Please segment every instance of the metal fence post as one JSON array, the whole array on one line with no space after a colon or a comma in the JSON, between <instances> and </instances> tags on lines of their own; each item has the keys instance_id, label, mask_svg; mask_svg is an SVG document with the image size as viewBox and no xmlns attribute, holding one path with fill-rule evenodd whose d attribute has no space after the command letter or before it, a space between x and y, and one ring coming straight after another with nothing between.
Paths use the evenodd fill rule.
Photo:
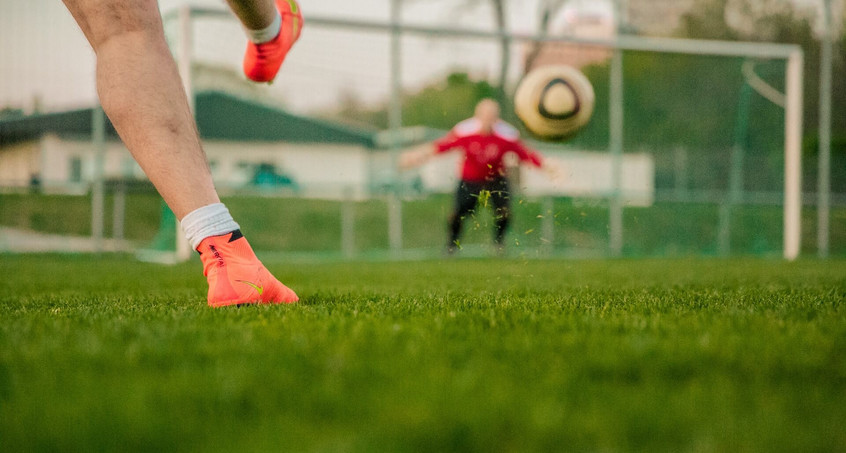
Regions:
<instances>
[{"instance_id":1,"label":"metal fence post","mask_svg":"<svg viewBox=\"0 0 846 453\"><path fill-rule=\"evenodd\" d=\"M341 247L343 256L347 258L352 258L355 254L355 202L352 196L353 191L351 187L349 190L345 191L347 195L341 200Z\"/></svg>"},{"instance_id":2,"label":"metal fence post","mask_svg":"<svg viewBox=\"0 0 846 453\"><path fill-rule=\"evenodd\" d=\"M554 228L554 199L552 195L544 197L542 204L542 210L543 214L542 221L542 244L541 246L543 254L550 256L554 253L554 247L555 235Z\"/></svg>"}]
</instances>

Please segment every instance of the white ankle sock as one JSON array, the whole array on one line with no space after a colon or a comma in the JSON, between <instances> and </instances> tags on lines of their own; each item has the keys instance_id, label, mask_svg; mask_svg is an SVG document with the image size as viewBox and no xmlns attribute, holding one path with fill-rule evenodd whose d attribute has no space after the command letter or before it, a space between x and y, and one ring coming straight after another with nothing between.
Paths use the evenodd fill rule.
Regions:
<instances>
[{"instance_id":1,"label":"white ankle sock","mask_svg":"<svg viewBox=\"0 0 846 453\"><path fill-rule=\"evenodd\" d=\"M271 24L263 29L257 30L246 29L246 32L250 41L256 44L264 43L272 40L280 33L282 20L280 12L275 10L275 16Z\"/></svg>"},{"instance_id":2,"label":"white ankle sock","mask_svg":"<svg viewBox=\"0 0 846 453\"><path fill-rule=\"evenodd\" d=\"M226 207L223 203L214 203L197 209L186 215L180 222L180 224L193 248L196 250L202 240L208 237L221 235L240 229L239 225L236 223Z\"/></svg>"}]
</instances>

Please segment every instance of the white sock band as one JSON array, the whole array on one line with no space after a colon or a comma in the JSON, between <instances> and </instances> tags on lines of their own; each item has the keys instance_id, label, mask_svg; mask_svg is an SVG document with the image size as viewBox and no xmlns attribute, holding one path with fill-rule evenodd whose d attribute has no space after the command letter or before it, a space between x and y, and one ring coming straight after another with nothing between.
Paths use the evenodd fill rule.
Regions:
<instances>
[{"instance_id":1,"label":"white sock band","mask_svg":"<svg viewBox=\"0 0 846 453\"><path fill-rule=\"evenodd\" d=\"M186 215L180 222L180 224L193 248L196 250L202 240L208 237L221 235L240 229L239 225L236 223L226 207L223 203L214 203L197 209Z\"/></svg>"},{"instance_id":2,"label":"white sock band","mask_svg":"<svg viewBox=\"0 0 846 453\"><path fill-rule=\"evenodd\" d=\"M257 44L265 43L274 39L279 34L281 27L282 17L278 10L275 12L275 16L271 24L263 29L257 30L246 29L246 32L250 41Z\"/></svg>"}]
</instances>

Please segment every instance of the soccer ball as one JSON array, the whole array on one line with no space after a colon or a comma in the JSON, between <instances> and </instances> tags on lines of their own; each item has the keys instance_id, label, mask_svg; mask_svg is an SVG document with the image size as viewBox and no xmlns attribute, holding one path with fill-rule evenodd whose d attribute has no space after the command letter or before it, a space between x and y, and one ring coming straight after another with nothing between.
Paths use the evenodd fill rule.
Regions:
<instances>
[{"instance_id":1,"label":"soccer ball","mask_svg":"<svg viewBox=\"0 0 846 453\"><path fill-rule=\"evenodd\" d=\"M524 76L518 85L514 98L514 111L528 130L540 138L550 140L570 137L589 122L594 108L594 93L591 83L578 69L565 65L549 65L533 69Z\"/></svg>"}]
</instances>

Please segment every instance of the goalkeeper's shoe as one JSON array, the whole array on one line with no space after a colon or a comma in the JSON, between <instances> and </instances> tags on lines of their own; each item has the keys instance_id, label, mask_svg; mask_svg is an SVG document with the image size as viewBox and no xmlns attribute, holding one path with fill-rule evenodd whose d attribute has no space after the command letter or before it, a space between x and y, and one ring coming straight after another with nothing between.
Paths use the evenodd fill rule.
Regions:
<instances>
[{"instance_id":1,"label":"goalkeeper's shoe","mask_svg":"<svg viewBox=\"0 0 846 453\"><path fill-rule=\"evenodd\" d=\"M205 275L209 283L208 304L213 307L247 304L291 303L299 301L297 295L273 276L258 259L249 244L240 231L240 229L224 235L205 238L200 244L197 250L200 254Z\"/></svg>"},{"instance_id":2,"label":"goalkeeper's shoe","mask_svg":"<svg viewBox=\"0 0 846 453\"><path fill-rule=\"evenodd\" d=\"M250 79L256 82L272 82L276 76L287 54L299 37L304 23L300 7L295 0L275 0L276 6L282 18L280 32L275 38L268 42L257 44L248 42L243 64L244 73Z\"/></svg>"}]
</instances>

